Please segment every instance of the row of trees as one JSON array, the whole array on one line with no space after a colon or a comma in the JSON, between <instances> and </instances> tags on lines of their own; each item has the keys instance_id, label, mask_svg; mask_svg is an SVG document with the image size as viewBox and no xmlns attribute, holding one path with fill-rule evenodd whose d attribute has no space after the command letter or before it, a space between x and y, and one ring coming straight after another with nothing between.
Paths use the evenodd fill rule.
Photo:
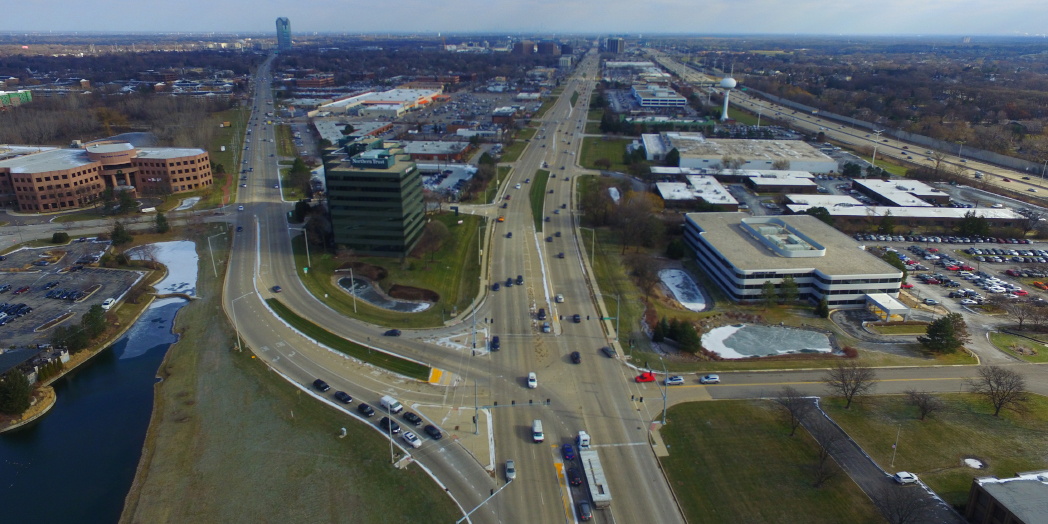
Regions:
<instances>
[{"instance_id":1,"label":"row of trees","mask_svg":"<svg viewBox=\"0 0 1048 524\"><path fill-rule=\"evenodd\" d=\"M662 342L668 338L676 342L681 349L690 353L697 353L701 348L701 339L697 331L691 323L685 320L674 319L669 322L664 316L653 328L652 340L655 342Z\"/></svg>"},{"instance_id":2,"label":"row of trees","mask_svg":"<svg viewBox=\"0 0 1048 524\"><path fill-rule=\"evenodd\" d=\"M92 341L105 333L108 325L105 316L105 312L99 304L92 306L83 316L79 324L68 327L58 326L51 335L51 342L53 346L67 348L72 355L88 347Z\"/></svg>"}]
</instances>

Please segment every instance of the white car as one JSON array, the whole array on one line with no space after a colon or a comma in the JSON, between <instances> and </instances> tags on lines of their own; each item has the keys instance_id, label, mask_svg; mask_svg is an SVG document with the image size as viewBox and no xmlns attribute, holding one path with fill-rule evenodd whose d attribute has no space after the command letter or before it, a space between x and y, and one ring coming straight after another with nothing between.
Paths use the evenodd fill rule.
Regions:
<instances>
[{"instance_id":1,"label":"white car","mask_svg":"<svg viewBox=\"0 0 1048 524\"><path fill-rule=\"evenodd\" d=\"M103 302L101 306L103 310L108 311L110 310L115 303L116 302L114 298L108 298Z\"/></svg>"},{"instance_id":2,"label":"white car","mask_svg":"<svg viewBox=\"0 0 1048 524\"><path fill-rule=\"evenodd\" d=\"M686 380L681 376L670 376L665 379L665 386L678 385L684 385Z\"/></svg>"},{"instance_id":3,"label":"white car","mask_svg":"<svg viewBox=\"0 0 1048 524\"><path fill-rule=\"evenodd\" d=\"M903 485L908 484L916 483L918 480L917 476L909 472L901 471L892 476L893 480L898 483Z\"/></svg>"},{"instance_id":4,"label":"white car","mask_svg":"<svg viewBox=\"0 0 1048 524\"><path fill-rule=\"evenodd\" d=\"M537 388L537 375L533 372L529 372L527 379L527 387L533 389Z\"/></svg>"},{"instance_id":5,"label":"white car","mask_svg":"<svg viewBox=\"0 0 1048 524\"><path fill-rule=\"evenodd\" d=\"M422 443L420 439L416 435L409 431L405 431L402 435L402 439L413 448L417 448L421 447Z\"/></svg>"},{"instance_id":6,"label":"white car","mask_svg":"<svg viewBox=\"0 0 1048 524\"><path fill-rule=\"evenodd\" d=\"M720 384L719 375L715 374L709 374L704 376L699 379L700 384Z\"/></svg>"},{"instance_id":7,"label":"white car","mask_svg":"<svg viewBox=\"0 0 1048 524\"><path fill-rule=\"evenodd\" d=\"M521 189L521 183L520 185L519 183L515 185L516 190L517 189Z\"/></svg>"},{"instance_id":8,"label":"white car","mask_svg":"<svg viewBox=\"0 0 1048 524\"><path fill-rule=\"evenodd\" d=\"M557 294L555 297L555 302L558 303L563 303L564 301L565 300L563 295L561 294Z\"/></svg>"},{"instance_id":9,"label":"white car","mask_svg":"<svg viewBox=\"0 0 1048 524\"><path fill-rule=\"evenodd\" d=\"M978 303L976 300L968 299L962 299L959 304L966 305L978 305Z\"/></svg>"},{"instance_id":10,"label":"white car","mask_svg":"<svg viewBox=\"0 0 1048 524\"><path fill-rule=\"evenodd\" d=\"M244 207L245 206L242 205L238 206L238 211L244 211Z\"/></svg>"}]
</instances>

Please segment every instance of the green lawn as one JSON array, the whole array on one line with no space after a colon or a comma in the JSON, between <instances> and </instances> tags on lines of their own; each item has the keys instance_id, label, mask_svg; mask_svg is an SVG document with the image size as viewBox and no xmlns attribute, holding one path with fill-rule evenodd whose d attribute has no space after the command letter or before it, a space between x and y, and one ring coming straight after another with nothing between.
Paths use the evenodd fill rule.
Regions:
<instances>
[{"instance_id":1,"label":"green lawn","mask_svg":"<svg viewBox=\"0 0 1048 524\"><path fill-rule=\"evenodd\" d=\"M516 140L509 146L504 148L502 157L499 162L508 163L515 162L520 156L528 145L528 143L521 140Z\"/></svg>"},{"instance_id":2,"label":"green lawn","mask_svg":"<svg viewBox=\"0 0 1048 524\"><path fill-rule=\"evenodd\" d=\"M537 170L531 184L530 193L530 200L536 231L541 233L543 229L543 209L547 183L550 172L547 170Z\"/></svg>"},{"instance_id":3,"label":"green lawn","mask_svg":"<svg viewBox=\"0 0 1048 524\"><path fill-rule=\"evenodd\" d=\"M231 123L231 127L224 127L219 129L208 149L210 160L217 165L221 164L229 173L238 173L242 152L244 135L250 112L247 107L217 113L213 119L214 125L227 121ZM221 151L221 146L225 146L226 151ZM233 137L238 131L241 136Z\"/></svg>"},{"instance_id":4,"label":"green lawn","mask_svg":"<svg viewBox=\"0 0 1048 524\"><path fill-rule=\"evenodd\" d=\"M811 463L816 452L816 442L802 429L792 438L779 412L770 402L748 401L717 401L680 404L670 408L667 415L667 425L660 430L670 454L660 461L688 521L698 523L883 523L880 514L868 498L846 474L841 474L819 488L814 488L805 467Z\"/></svg>"},{"instance_id":5,"label":"green lawn","mask_svg":"<svg viewBox=\"0 0 1048 524\"><path fill-rule=\"evenodd\" d=\"M494 195L498 190L500 184L506 180L513 168L510 166L499 166L497 169L497 174L496 178L487 181L487 185L483 190L476 193L473 198L464 201L465 203L478 204L483 204L490 203Z\"/></svg>"},{"instance_id":6,"label":"green lawn","mask_svg":"<svg viewBox=\"0 0 1048 524\"><path fill-rule=\"evenodd\" d=\"M546 112L554 106L559 99L559 97L554 98L545 100L541 106L536 112L533 116L534 119L540 119L544 116Z\"/></svg>"},{"instance_id":7,"label":"green lawn","mask_svg":"<svg viewBox=\"0 0 1048 524\"><path fill-rule=\"evenodd\" d=\"M626 148L632 141L628 139L613 139L605 140L604 138L590 137L583 138L583 143L580 155L580 163L582 167L590 169L599 169L593 164L597 159L604 158L608 159L611 163L610 171L626 172L626 167L622 162Z\"/></svg>"},{"instance_id":8,"label":"green lawn","mask_svg":"<svg viewBox=\"0 0 1048 524\"><path fill-rule=\"evenodd\" d=\"M939 395L948 409L929 415L925 421L918 420L916 409L909 406L904 396L875 396L866 398L848 410L843 409L843 403L833 398L821 403L827 412L883 468L889 472L908 471L916 474L947 502L956 506L963 506L967 500L972 480L976 476L1010 477L1021 471L1048 468L1048 430L1048 399L1034 395L1030 411L1024 418L1007 413L993 418L989 404L975 396L966 394ZM970 469L962 461L966 458L976 458L987 464L983 470ZM900 428L899 444L893 468L891 464L893 443Z\"/></svg>"},{"instance_id":9,"label":"green lawn","mask_svg":"<svg viewBox=\"0 0 1048 524\"><path fill-rule=\"evenodd\" d=\"M293 139L290 126L286 125L275 125L275 133L278 152L279 156L291 157L296 156Z\"/></svg>"},{"instance_id":10,"label":"green lawn","mask_svg":"<svg viewBox=\"0 0 1048 524\"><path fill-rule=\"evenodd\" d=\"M996 347L1006 352L1029 362L1040 363L1044 363L1048 362L1048 344L1035 342L1026 338L1003 333L994 332L990 334L990 340ZM1037 355L1020 354L1010 348L1014 345L1018 345L1036 351ZM1046 337L1042 334L1029 334L1035 338L1040 336L1039 341Z\"/></svg>"},{"instance_id":11,"label":"green lawn","mask_svg":"<svg viewBox=\"0 0 1048 524\"><path fill-rule=\"evenodd\" d=\"M515 138L522 140L535 138L534 137L537 131L537 129L533 127L525 127L517 132L517 137Z\"/></svg>"},{"instance_id":12,"label":"green lawn","mask_svg":"<svg viewBox=\"0 0 1048 524\"><path fill-rule=\"evenodd\" d=\"M445 319L451 320L453 311L461 312L471 304L479 292L480 267L478 257L478 227L485 223L482 218L474 215L461 215L456 218L452 212L429 216L434 220L444 222L452 236L433 257L435 261L431 263L428 255L423 259L409 257L402 263L399 259L379 257L356 257L354 260L383 267L389 275L378 284L387 291L393 284L398 284L432 290L440 295L440 300L427 310L419 313L397 313L357 300L357 312L354 314L353 297L337 285L333 278L335 271L344 263L329 253L318 253L315 248L311 253L312 264L308 273L301 273L308 263L302 236L296 236L292 241L300 278L307 289L319 300L345 316L388 327L418 328L440 326ZM349 271L337 273L340 278L349 276ZM479 234L484 235L483 227Z\"/></svg>"},{"instance_id":13,"label":"green lawn","mask_svg":"<svg viewBox=\"0 0 1048 524\"><path fill-rule=\"evenodd\" d=\"M876 164L876 166L881 168L893 175L899 177L906 177L907 168L893 162L883 160L883 158L879 160L880 164ZM863 154L854 150L848 150L852 153L868 162L872 160L871 156ZM842 149L848 149L841 144Z\"/></svg>"},{"instance_id":14,"label":"green lawn","mask_svg":"<svg viewBox=\"0 0 1048 524\"><path fill-rule=\"evenodd\" d=\"M925 335L927 331L927 324L922 325L890 325L886 326L878 325L867 325L871 330L882 335Z\"/></svg>"},{"instance_id":15,"label":"green lawn","mask_svg":"<svg viewBox=\"0 0 1048 524\"><path fill-rule=\"evenodd\" d=\"M574 91L571 97L570 101L572 106L576 105L580 95L577 91Z\"/></svg>"},{"instance_id":16,"label":"green lawn","mask_svg":"<svg viewBox=\"0 0 1048 524\"><path fill-rule=\"evenodd\" d=\"M599 122L603 118L604 110L589 110L587 114L587 119L590 121L595 121Z\"/></svg>"},{"instance_id":17,"label":"green lawn","mask_svg":"<svg viewBox=\"0 0 1048 524\"><path fill-rule=\"evenodd\" d=\"M735 105L731 105L729 109L729 117L739 123L745 125L757 125L758 118L756 114L751 113ZM767 124L766 118L762 118L762 123Z\"/></svg>"},{"instance_id":18,"label":"green lawn","mask_svg":"<svg viewBox=\"0 0 1048 524\"><path fill-rule=\"evenodd\" d=\"M358 359L406 376L420 380L428 380L430 373L429 367L384 352L372 351L366 347L342 338L328 331L308 320L296 314L276 299L270 298L265 301L281 318L306 335L327 346Z\"/></svg>"},{"instance_id":19,"label":"green lawn","mask_svg":"<svg viewBox=\"0 0 1048 524\"><path fill-rule=\"evenodd\" d=\"M280 175L282 195L285 201L296 201L303 198L302 193L299 188L295 187L290 183L289 176L290 168L280 168Z\"/></svg>"}]
</instances>

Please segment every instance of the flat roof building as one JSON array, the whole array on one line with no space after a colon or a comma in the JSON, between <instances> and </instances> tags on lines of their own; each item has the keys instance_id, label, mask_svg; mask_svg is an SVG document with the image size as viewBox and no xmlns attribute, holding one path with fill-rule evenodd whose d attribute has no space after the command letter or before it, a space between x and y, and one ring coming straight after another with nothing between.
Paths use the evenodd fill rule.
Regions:
<instances>
[{"instance_id":1,"label":"flat roof building","mask_svg":"<svg viewBox=\"0 0 1048 524\"><path fill-rule=\"evenodd\" d=\"M277 48L279 50L288 50L292 48L292 42L290 24L289 18L284 17L276 18Z\"/></svg>"},{"instance_id":2,"label":"flat roof building","mask_svg":"<svg viewBox=\"0 0 1048 524\"><path fill-rule=\"evenodd\" d=\"M686 207L701 201L709 205L715 206L719 211L738 211L738 201L713 176L695 175L689 175L685 177L688 182L656 182L656 188L668 207Z\"/></svg>"},{"instance_id":3,"label":"flat roof building","mask_svg":"<svg viewBox=\"0 0 1048 524\"><path fill-rule=\"evenodd\" d=\"M687 105L687 99L679 95L673 89L649 85L633 85L631 88L631 94L637 100L641 107L648 108L677 107L683 107Z\"/></svg>"},{"instance_id":4,"label":"flat roof building","mask_svg":"<svg viewBox=\"0 0 1048 524\"><path fill-rule=\"evenodd\" d=\"M973 481L965 511L965 516L969 522L984 524L1039 524L1048 522L1048 469L1043 471L1021 472L1014 477L1002 479L994 477L977 477Z\"/></svg>"},{"instance_id":5,"label":"flat roof building","mask_svg":"<svg viewBox=\"0 0 1048 524\"><path fill-rule=\"evenodd\" d=\"M806 171L812 173L827 173L834 172L839 168L836 161L802 141L792 140L720 139L706 139L702 133L692 132L665 132L658 134L643 134L642 139L648 160L655 161L662 160L671 150L676 149L680 155L680 167L707 168L722 167L724 157L742 158L743 162L742 169L755 170L770 170L776 161L788 161L791 170Z\"/></svg>"},{"instance_id":6,"label":"flat roof building","mask_svg":"<svg viewBox=\"0 0 1048 524\"><path fill-rule=\"evenodd\" d=\"M935 205L949 204L950 195L919 181L899 179L884 180L878 179L857 179L852 182L852 188L880 203L887 206L910 207L929 207Z\"/></svg>"},{"instance_id":7,"label":"flat roof building","mask_svg":"<svg viewBox=\"0 0 1048 524\"><path fill-rule=\"evenodd\" d=\"M370 149L332 165L325 162L325 178L335 243L353 250L358 254L399 257L408 255L421 238L424 223L424 215L421 175L415 163L406 155L386 149Z\"/></svg>"},{"instance_id":8,"label":"flat roof building","mask_svg":"<svg viewBox=\"0 0 1048 524\"><path fill-rule=\"evenodd\" d=\"M464 141L456 142L430 141L409 141L403 143L403 151L410 156L413 161L435 161L458 162L463 161L464 154L468 151L470 144Z\"/></svg>"},{"instance_id":9,"label":"flat roof building","mask_svg":"<svg viewBox=\"0 0 1048 524\"><path fill-rule=\"evenodd\" d=\"M891 214L897 227L917 228L951 229L970 212L985 219L994 226L1007 227L1015 227L1026 218L1010 209L979 208L969 209L962 208L866 206L846 206L840 205L832 207L804 204L789 204L785 206L793 213L804 213L809 207L825 207L836 221L835 226L845 229L859 229L880 221L885 214Z\"/></svg>"},{"instance_id":10,"label":"flat roof building","mask_svg":"<svg viewBox=\"0 0 1048 524\"><path fill-rule=\"evenodd\" d=\"M902 272L857 246L855 241L814 217L806 215L770 217L754 217L744 213L688 213L685 222L685 240L695 252L699 264L714 282L734 301L759 300L764 282L771 282L778 288L786 276L792 276L798 285L799 298L816 302L825 297L830 306L840 308L863 308L867 303L867 294L884 294L898 298Z\"/></svg>"},{"instance_id":11,"label":"flat roof building","mask_svg":"<svg viewBox=\"0 0 1048 524\"><path fill-rule=\"evenodd\" d=\"M623 53L625 50L625 43L624 39L620 38L608 38L606 42L606 51L610 53Z\"/></svg>"}]
</instances>

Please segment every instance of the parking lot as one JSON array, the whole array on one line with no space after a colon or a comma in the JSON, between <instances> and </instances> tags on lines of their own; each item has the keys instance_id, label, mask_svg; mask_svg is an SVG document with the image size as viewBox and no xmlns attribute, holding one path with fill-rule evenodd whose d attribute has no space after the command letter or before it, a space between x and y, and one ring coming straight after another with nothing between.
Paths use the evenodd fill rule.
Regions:
<instances>
[{"instance_id":1,"label":"parking lot","mask_svg":"<svg viewBox=\"0 0 1048 524\"><path fill-rule=\"evenodd\" d=\"M0 309L5 316L0 319L0 339L5 347L44 343L49 341L51 328L37 333L37 328L71 311L74 316L58 325L67 326L74 325L91 306L102 303L108 298L120 297L144 276L144 272L87 266L102 255L109 246L108 242L74 241L69 244L51 247L22 249L5 255L7 260L0 261Z\"/></svg>"}]
</instances>

